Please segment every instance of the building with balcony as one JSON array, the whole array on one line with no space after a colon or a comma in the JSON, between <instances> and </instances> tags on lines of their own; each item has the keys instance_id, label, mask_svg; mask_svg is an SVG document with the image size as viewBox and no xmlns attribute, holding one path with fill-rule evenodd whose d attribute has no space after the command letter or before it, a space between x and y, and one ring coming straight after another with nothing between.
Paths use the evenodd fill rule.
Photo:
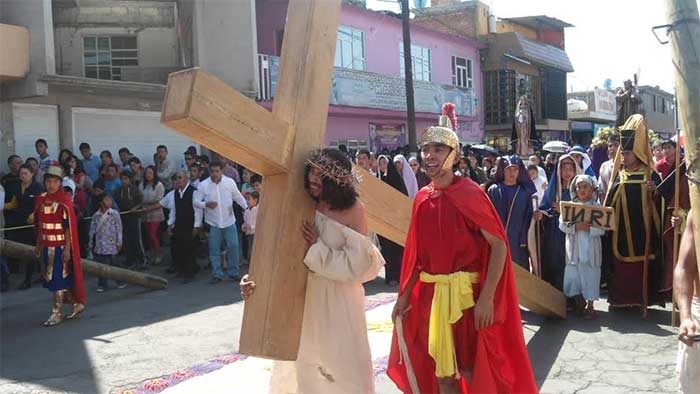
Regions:
<instances>
[{"instance_id":1,"label":"building with balcony","mask_svg":"<svg viewBox=\"0 0 700 394\"><path fill-rule=\"evenodd\" d=\"M326 143L330 146L345 145L352 149L365 148L378 152L407 144L406 104L404 80L402 25L400 17L392 13L372 11L344 1L341 13L336 49L326 136ZM479 52L485 46L474 39L444 33L416 24L411 24L412 58L416 112L416 128L418 135L427 127L435 124L443 103L447 101L456 103L459 126L458 134L463 142L480 142L483 138L484 120L482 98L483 90ZM274 97L287 5L286 0L262 0L257 2L257 14L259 61L259 99L264 106L271 107Z\"/></svg>"},{"instance_id":2,"label":"building with balcony","mask_svg":"<svg viewBox=\"0 0 700 394\"><path fill-rule=\"evenodd\" d=\"M168 145L173 160L179 162L187 146L194 145L191 141L160 124L160 114L168 73L198 65L253 98L256 92L255 0L245 0L233 2L212 2L204 0L121 1L99 0L3 0L0 4L0 24L3 40L13 36L12 46L3 45L0 49L21 48L21 29L28 31L28 70L21 71L22 50L11 49L12 57L0 52L0 74L13 73L12 78L0 77L0 158L15 153L24 158L36 155L34 143L37 138L47 139L50 153L56 156L62 147L78 153L79 143L90 142L94 154L108 149L116 156L118 148L127 147L148 165L158 144ZM14 35L6 35L6 25L17 26L12 31ZM6 169L6 161L1 159L0 170ZM6 65L10 59L13 67Z\"/></svg>"},{"instance_id":3,"label":"building with balcony","mask_svg":"<svg viewBox=\"0 0 700 394\"><path fill-rule=\"evenodd\" d=\"M614 127L616 116L616 95L614 91L596 88L592 91L572 92L567 94L568 99L567 108L568 116L571 126L571 140L576 144L584 146L588 146L600 128Z\"/></svg>"},{"instance_id":4,"label":"building with balcony","mask_svg":"<svg viewBox=\"0 0 700 394\"><path fill-rule=\"evenodd\" d=\"M526 96L533 105L537 129L542 132L542 140L568 139L569 124L567 120L566 87L567 73L572 72L573 67L565 50L565 28L573 26L558 19L542 15L500 19L491 15L489 7L481 1L433 0L432 6L417 12L416 22L444 32L477 39L487 45L481 54L484 83L484 105L486 138L490 144L506 149L509 145L516 106L519 97Z\"/></svg>"},{"instance_id":5,"label":"building with balcony","mask_svg":"<svg viewBox=\"0 0 700 394\"><path fill-rule=\"evenodd\" d=\"M677 115L674 94L665 91L658 86L650 86L646 85L638 87L642 101L642 109L643 107L647 127L653 130L662 138L666 139L670 138L676 134L677 123L676 119Z\"/></svg>"}]
</instances>

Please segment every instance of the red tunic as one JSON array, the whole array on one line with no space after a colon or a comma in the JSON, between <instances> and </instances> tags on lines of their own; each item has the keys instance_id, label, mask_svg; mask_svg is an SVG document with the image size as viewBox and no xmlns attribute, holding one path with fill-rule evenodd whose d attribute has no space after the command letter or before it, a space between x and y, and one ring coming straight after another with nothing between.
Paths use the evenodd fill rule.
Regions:
<instances>
[{"instance_id":1,"label":"red tunic","mask_svg":"<svg viewBox=\"0 0 700 394\"><path fill-rule=\"evenodd\" d=\"M411 224L405 248L401 279L401 292L403 292L411 275L415 270L438 274L447 274L459 271L480 272L482 279L486 277L490 247L480 231L483 229L507 242L507 237L496 212L483 190L471 180L457 177L451 186L443 190L436 190L432 184L419 191L415 199ZM473 308L464 311L464 315L453 327L455 335L455 347L459 369L473 369L473 379L469 391L482 393L491 392L535 393L537 389L524 341L520 312L509 255L494 298L495 324L478 332L474 327ZM428 327L434 285L418 281L411 294L410 303L412 308L403 319L404 335L413 367L421 393L439 392L434 362L428 351ZM403 392L411 392L404 365L400 358L395 330L387 373ZM478 300L479 284L474 284L475 295ZM467 392L466 380L462 380L463 392Z\"/></svg>"},{"instance_id":2,"label":"red tunic","mask_svg":"<svg viewBox=\"0 0 700 394\"><path fill-rule=\"evenodd\" d=\"M43 193L36 198L35 207L36 229L39 238L44 247L61 246L65 245L65 239L66 235L70 234L71 242L71 257L73 273L73 284L72 293L74 300L65 299L65 303L70 303L74 301L85 305L85 293L79 243L79 237L77 227L77 219L73 208L72 197L70 193L60 190L55 193ZM69 228L56 228L57 225L62 224L65 217L68 220ZM56 210L53 209L55 203Z\"/></svg>"}]
</instances>

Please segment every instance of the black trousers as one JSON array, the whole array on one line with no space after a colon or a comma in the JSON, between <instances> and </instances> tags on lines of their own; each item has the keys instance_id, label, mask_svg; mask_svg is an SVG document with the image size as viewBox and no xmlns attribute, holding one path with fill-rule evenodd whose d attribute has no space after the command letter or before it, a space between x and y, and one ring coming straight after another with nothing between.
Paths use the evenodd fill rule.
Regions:
<instances>
[{"instance_id":1,"label":"black trousers","mask_svg":"<svg viewBox=\"0 0 700 394\"><path fill-rule=\"evenodd\" d=\"M378 236L381 248L381 252L385 260L385 284L394 281L398 282L400 278L401 268L404 248L394 242L380 236Z\"/></svg>"},{"instance_id":2,"label":"black trousers","mask_svg":"<svg viewBox=\"0 0 700 394\"><path fill-rule=\"evenodd\" d=\"M193 277L196 272L196 251L197 239L192 235L193 228L183 229L182 230L175 228L172 238L172 243L173 257L175 268L180 275Z\"/></svg>"},{"instance_id":3,"label":"black trousers","mask_svg":"<svg viewBox=\"0 0 700 394\"><path fill-rule=\"evenodd\" d=\"M141 228L138 214L130 214L122 215L123 229L123 239L126 255L126 266L138 266L144 263L144 252L142 243Z\"/></svg>"}]
</instances>

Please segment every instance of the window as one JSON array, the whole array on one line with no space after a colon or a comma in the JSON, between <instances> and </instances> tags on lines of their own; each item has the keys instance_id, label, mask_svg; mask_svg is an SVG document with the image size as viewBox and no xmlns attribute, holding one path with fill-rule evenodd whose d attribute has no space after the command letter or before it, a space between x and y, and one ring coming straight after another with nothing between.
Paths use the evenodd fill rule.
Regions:
<instances>
[{"instance_id":1,"label":"window","mask_svg":"<svg viewBox=\"0 0 700 394\"><path fill-rule=\"evenodd\" d=\"M138 66L138 61L137 38L134 36L89 36L84 38L83 46L84 56L84 76L88 78L104 79L109 80L122 80L122 66Z\"/></svg>"},{"instance_id":2,"label":"window","mask_svg":"<svg viewBox=\"0 0 700 394\"><path fill-rule=\"evenodd\" d=\"M357 70L365 70L364 33L360 30L345 26L340 26L336 43L335 62L334 66Z\"/></svg>"},{"instance_id":3,"label":"window","mask_svg":"<svg viewBox=\"0 0 700 394\"><path fill-rule=\"evenodd\" d=\"M413 80L431 81L431 64L430 49L414 45L411 45L411 53ZM405 78L404 52L402 41L399 43L400 49L400 64L401 76Z\"/></svg>"},{"instance_id":4,"label":"window","mask_svg":"<svg viewBox=\"0 0 700 394\"><path fill-rule=\"evenodd\" d=\"M460 57L452 56L452 81L453 85L458 87L465 88L473 88L472 67L472 60Z\"/></svg>"},{"instance_id":5,"label":"window","mask_svg":"<svg viewBox=\"0 0 700 394\"><path fill-rule=\"evenodd\" d=\"M516 103L516 72L512 70L507 70L487 71L484 76L485 108L486 118L486 124L507 124L512 123L514 111Z\"/></svg>"},{"instance_id":6,"label":"window","mask_svg":"<svg viewBox=\"0 0 700 394\"><path fill-rule=\"evenodd\" d=\"M667 112L666 109L666 102L665 98L661 98L661 113L665 113L664 114Z\"/></svg>"},{"instance_id":7,"label":"window","mask_svg":"<svg viewBox=\"0 0 700 394\"><path fill-rule=\"evenodd\" d=\"M656 96L654 95L651 96L652 100L652 108L655 113L657 110Z\"/></svg>"},{"instance_id":8,"label":"window","mask_svg":"<svg viewBox=\"0 0 700 394\"><path fill-rule=\"evenodd\" d=\"M345 145L349 151L356 151L360 149L368 149L368 140L331 140L328 147L337 149L341 145Z\"/></svg>"}]
</instances>

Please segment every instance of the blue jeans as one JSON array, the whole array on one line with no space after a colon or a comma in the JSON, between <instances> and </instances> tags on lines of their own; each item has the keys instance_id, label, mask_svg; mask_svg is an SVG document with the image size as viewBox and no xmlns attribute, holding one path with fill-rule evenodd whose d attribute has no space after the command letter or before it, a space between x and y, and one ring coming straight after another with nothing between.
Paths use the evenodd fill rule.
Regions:
<instances>
[{"instance_id":1,"label":"blue jeans","mask_svg":"<svg viewBox=\"0 0 700 394\"><path fill-rule=\"evenodd\" d=\"M212 274L214 278L223 279L224 275L221 265L221 250L222 242L225 242L227 251L228 261L228 274L231 278L239 276L239 244L237 230L235 224L222 229L214 226L210 227L208 240L209 256L212 267Z\"/></svg>"},{"instance_id":2,"label":"blue jeans","mask_svg":"<svg viewBox=\"0 0 700 394\"><path fill-rule=\"evenodd\" d=\"M104 264L111 266L118 266L115 255L104 255L95 253L94 258L96 262ZM108 287L108 278L98 277L98 287L101 287L105 289ZM119 282L116 283L119 285Z\"/></svg>"}]
</instances>

